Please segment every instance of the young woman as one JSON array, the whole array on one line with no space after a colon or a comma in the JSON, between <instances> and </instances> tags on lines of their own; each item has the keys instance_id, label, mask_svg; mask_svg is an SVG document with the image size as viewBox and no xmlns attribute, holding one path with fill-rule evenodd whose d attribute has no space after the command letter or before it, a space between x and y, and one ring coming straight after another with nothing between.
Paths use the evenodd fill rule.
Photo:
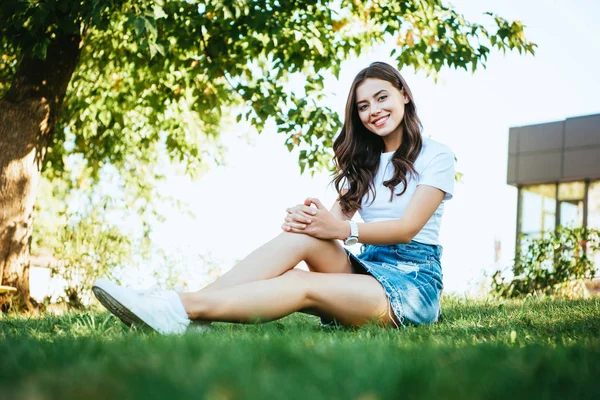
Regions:
<instances>
[{"instance_id":1,"label":"young woman","mask_svg":"<svg viewBox=\"0 0 600 400\"><path fill-rule=\"evenodd\" d=\"M301 204L287 209L283 232L251 253L222 277L198 292L181 293L157 289L139 291L119 286L105 279L99 279L93 286L94 294L104 306L128 325L148 326L163 334L182 333L193 326L204 327L215 321L247 323L272 321L295 312L309 313L320 317L323 325L337 323L346 326L359 326L371 321L397 327L413 324L427 324L437 320L440 313L440 298L443 286L440 259L442 251L438 238L444 202L452 198L454 183L454 155L448 147L421 135L421 125L410 89L398 71L387 63L375 62L358 73L352 84L346 106L344 125L334 144L336 171L334 181L339 197L329 212L317 198L308 198ZM347 246L361 241L361 252L357 257L337 241L342 239ZM365 223L357 224L351 220L357 209ZM301 261L306 261L309 271L294 268Z\"/></svg>"}]
</instances>

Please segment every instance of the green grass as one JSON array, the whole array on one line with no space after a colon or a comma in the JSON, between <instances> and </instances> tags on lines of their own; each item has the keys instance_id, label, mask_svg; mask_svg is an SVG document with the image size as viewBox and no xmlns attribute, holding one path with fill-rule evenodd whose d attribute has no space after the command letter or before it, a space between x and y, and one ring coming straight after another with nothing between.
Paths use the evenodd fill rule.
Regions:
<instances>
[{"instance_id":1,"label":"green grass","mask_svg":"<svg viewBox=\"0 0 600 400\"><path fill-rule=\"evenodd\" d=\"M101 312L71 313L60 316L47 315L35 320L12 315L0 318L0 398L23 398L98 399L102 398L317 399L389 399L434 398L438 399L551 398L569 399L600 398L600 300L558 301L531 299L507 302L462 300L444 298L444 322L424 327L410 327L401 331L373 326L356 329L321 328L316 317L300 314L262 325L215 324L212 332L188 334L182 337L169 337L129 329L108 314Z\"/></svg>"}]
</instances>

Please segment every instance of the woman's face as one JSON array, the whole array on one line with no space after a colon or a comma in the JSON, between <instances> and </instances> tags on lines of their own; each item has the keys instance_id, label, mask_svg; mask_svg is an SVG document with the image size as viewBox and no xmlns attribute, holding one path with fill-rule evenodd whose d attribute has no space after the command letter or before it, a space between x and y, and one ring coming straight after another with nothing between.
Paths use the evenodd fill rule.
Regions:
<instances>
[{"instance_id":1,"label":"woman's face","mask_svg":"<svg viewBox=\"0 0 600 400\"><path fill-rule=\"evenodd\" d=\"M373 78L366 78L356 89L356 105L358 114L362 122L367 129L377 135L383 137L393 134L401 134L401 123L404 116L405 106L410 100L404 93L404 90L400 91L389 82L384 80Z\"/></svg>"}]
</instances>

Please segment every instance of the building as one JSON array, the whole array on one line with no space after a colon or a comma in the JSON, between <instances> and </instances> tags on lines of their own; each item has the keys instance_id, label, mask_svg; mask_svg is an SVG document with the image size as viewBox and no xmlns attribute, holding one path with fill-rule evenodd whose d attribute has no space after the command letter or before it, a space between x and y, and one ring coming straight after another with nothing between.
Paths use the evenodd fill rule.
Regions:
<instances>
[{"instance_id":1,"label":"building","mask_svg":"<svg viewBox=\"0 0 600 400\"><path fill-rule=\"evenodd\" d=\"M516 251L518 251L518 239L521 233L531 237L540 237L541 232L554 229L558 226L600 228L600 114L571 118L561 121L510 128L507 183L518 188L517 227L517 236ZM600 255L595 255L596 265L600 265Z\"/></svg>"}]
</instances>

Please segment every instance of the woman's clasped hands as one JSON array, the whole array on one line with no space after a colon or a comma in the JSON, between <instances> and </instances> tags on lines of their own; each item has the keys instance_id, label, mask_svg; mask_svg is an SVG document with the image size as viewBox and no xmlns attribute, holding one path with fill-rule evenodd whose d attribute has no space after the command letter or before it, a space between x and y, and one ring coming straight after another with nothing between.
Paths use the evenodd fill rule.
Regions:
<instances>
[{"instance_id":1,"label":"woman's clasped hands","mask_svg":"<svg viewBox=\"0 0 600 400\"><path fill-rule=\"evenodd\" d=\"M347 224L335 218L323 205L318 198L307 198L304 203L285 209L288 213L282 226L283 231L295 233L303 233L321 239L341 239L345 238L345 229ZM313 204L317 207L315 208L310 206Z\"/></svg>"}]
</instances>

